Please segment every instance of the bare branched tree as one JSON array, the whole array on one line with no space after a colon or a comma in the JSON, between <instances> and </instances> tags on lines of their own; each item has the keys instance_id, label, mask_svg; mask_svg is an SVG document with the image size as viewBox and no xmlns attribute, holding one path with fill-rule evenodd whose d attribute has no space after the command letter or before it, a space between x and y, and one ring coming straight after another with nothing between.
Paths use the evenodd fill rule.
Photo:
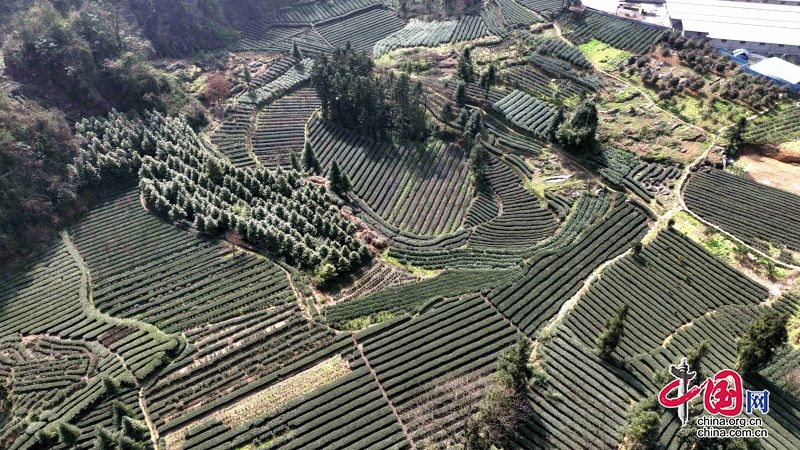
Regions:
<instances>
[{"instance_id":1,"label":"bare branched tree","mask_svg":"<svg viewBox=\"0 0 800 450\"><path fill-rule=\"evenodd\" d=\"M420 447L427 448L446 447L459 444L464 445L473 426L474 416L479 412L479 404L484 392L490 381L489 377L485 374L477 373L469 373L458 376L449 377L437 383L426 393L417 397L413 407L403 415L408 418L407 422L415 440L424 444Z\"/></svg>"}]
</instances>

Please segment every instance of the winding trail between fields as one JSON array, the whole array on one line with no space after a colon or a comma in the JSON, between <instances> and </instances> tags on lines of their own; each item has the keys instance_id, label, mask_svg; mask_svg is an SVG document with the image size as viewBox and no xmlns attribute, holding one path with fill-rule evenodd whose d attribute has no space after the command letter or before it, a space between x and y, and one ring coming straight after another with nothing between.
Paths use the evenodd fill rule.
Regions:
<instances>
[{"instance_id":1,"label":"winding trail between fields","mask_svg":"<svg viewBox=\"0 0 800 450\"><path fill-rule=\"evenodd\" d=\"M101 312L94 304L92 292L93 283L90 270L79 250L67 232L61 232L61 238L71 256L81 272L82 290L80 297L82 307L88 316L93 316L98 320L102 320L115 325L132 327L156 332L168 336L156 327L152 325L132 319L124 319L111 316ZM147 408L144 393L144 389L138 379L127 364L123 356L118 353L108 349L119 361L125 371L129 373L130 377L138 391L138 403L143 416L148 427L151 441L155 450L160 450L158 443L158 433Z\"/></svg>"}]
</instances>

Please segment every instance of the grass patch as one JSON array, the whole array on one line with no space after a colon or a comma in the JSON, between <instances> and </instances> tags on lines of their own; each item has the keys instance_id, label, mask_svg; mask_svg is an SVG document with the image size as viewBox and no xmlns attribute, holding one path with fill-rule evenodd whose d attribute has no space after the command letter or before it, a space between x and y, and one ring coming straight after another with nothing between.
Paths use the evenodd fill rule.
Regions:
<instances>
[{"instance_id":1,"label":"grass patch","mask_svg":"<svg viewBox=\"0 0 800 450\"><path fill-rule=\"evenodd\" d=\"M702 115L703 103L698 99L680 94L670 99L659 102L662 107L668 110L685 121L694 124L698 124L703 120Z\"/></svg>"},{"instance_id":2,"label":"grass patch","mask_svg":"<svg viewBox=\"0 0 800 450\"><path fill-rule=\"evenodd\" d=\"M397 317L396 314L389 311L381 311L373 316L371 315L363 316L345 321L340 326L341 330L346 331L358 331L366 328L373 324L376 324L391 320Z\"/></svg>"},{"instance_id":3,"label":"grass patch","mask_svg":"<svg viewBox=\"0 0 800 450\"><path fill-rule=\"evenodd\" d=\"M427 278L435 276L441 273L441 270L432 270L426 269L419 267L401 263L397 259L390 256L386 253L385 253L379 258L388 264L389 264L395 267L406 271L416 276Z\"/></svg>"},{"instance_id":4,"label":"grass patch","mask_svg":"<svg viewBox=\"0 0 800 450\"><path fill-rule=\"evenodd\" d=\"M605 70L612 70L628 59L632 54L627 51L618 49L598 40L594 39L578 46L578 47L595 66Z\"/></svg>"},{"instance_id":5,"label":"grass patch","mask_svg":"<svg viewBox=\"0 0 800 450\"><path fill-rule=\"evenodd\" d=\"M728 263L732 263L735 259L739 251L739 245L713 229L707 227L702 223L684 211L682 211L672 217L674 221L673 228L688 237L693 241L700 245L719 258Z\"/></svg>"}]
</instances>

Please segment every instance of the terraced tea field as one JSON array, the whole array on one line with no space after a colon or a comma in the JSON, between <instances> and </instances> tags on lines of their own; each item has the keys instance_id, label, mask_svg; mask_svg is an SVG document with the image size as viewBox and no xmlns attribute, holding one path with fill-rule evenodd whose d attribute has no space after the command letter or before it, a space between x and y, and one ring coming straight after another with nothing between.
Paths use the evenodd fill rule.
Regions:
<instances>
[{"instance_id":1,"label":"terraced tea field","mask_svg":"<svg viewBox=\"0 0 800 450\"><path fill-rule=\"evenodd\" d=\"M238 17L226 48L159 63L191 108L204 103L209 121L161 111L119 112L81 120L72 130L79 155L67 172L82 189L51 240L13 273L0 274L0 448L16 450L490 449L755 449L747 438L694 442L693 425L704 403L692 401L686 428L675 410L657 406L639 413L672 378L668 369L686 357L699 382L723 369L742 369L745 390L769 391L769 413L753 412L741 416L761 419L770 436L756 448L786 450L800 449L800 368L800 196L745 178L738 163L719 159L729 133L686 124L666 100L652 101L635 76L611 76L595 66L598 47L618 55L641 54L660 62L672 57L653 50L665 29L551 0L492 0L470 4L347 0L272 3L251 17ZM770 111L748 111L742 140L758 147L789 145L798 138L796 93L782 92L780 105ZM22 155L39 155L47 141L26 147L0 128L0 140ZM705 81L727 85L726 70L716 70ZM20 214L51 206L35 199Z\"/></svg>"}]
</instances>

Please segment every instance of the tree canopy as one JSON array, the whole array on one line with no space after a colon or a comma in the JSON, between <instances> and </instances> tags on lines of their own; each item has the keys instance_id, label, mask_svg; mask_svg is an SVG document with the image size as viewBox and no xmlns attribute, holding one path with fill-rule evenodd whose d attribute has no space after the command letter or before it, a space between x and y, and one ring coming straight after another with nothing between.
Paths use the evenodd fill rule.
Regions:
<instances>
[{"instance_id":1,"label":"tree canopy","mask_svg":"<svg viewBox=\"0 0 800 450\"><path fill-rule=\"evenodd\" d=\"M367 54L356 52L350 47L336 49L330 58L325 55L320 56L315 62L312 72L312 84L321 102L321 112L324 119L358 132L363 135L375 139L393 138L398 142L414 142L423 140L428 132L425 117L424 99L421 84L412 82L406 73L396 76L391 71L386 77L375 74L373 62Z\"/></svg>"},{"instance_id":2,"label":"tree canopy","mask_svg":"<svg viewBox=\"0 0 800 450\"><path fill-rule=\"evenodd\" d=\"M583 99L577 106L568 120L567 120L559 126L555 134L557 139L568 151L579 154L588 152L596 145L596 134L598 122L598 113L594 101L590 99Z\"/></svg>"}]
</instances>

